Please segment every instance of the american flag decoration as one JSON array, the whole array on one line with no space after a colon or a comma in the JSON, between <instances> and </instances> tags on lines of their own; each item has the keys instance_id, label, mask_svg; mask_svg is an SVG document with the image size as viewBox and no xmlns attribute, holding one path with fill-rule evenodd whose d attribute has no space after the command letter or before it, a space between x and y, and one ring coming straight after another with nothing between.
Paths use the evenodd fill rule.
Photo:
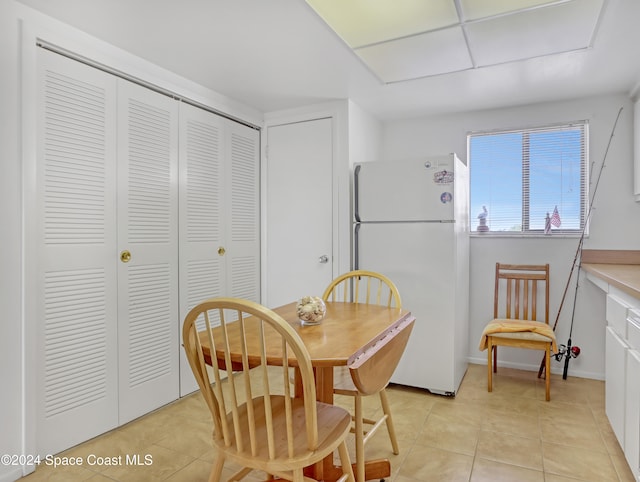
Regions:
<instances>
[{"instance_id":1,"label":"american flag decoration","mask_svg":"<svg viewBox=\"0 0 640 482\"><path fill-rule=\"evenodd\" d=\"M550 221L552 225L556 227L560 227L561 223L561 220L558 211L557 206L555 206L552 216Z\"/></svg>"}]
</instances>

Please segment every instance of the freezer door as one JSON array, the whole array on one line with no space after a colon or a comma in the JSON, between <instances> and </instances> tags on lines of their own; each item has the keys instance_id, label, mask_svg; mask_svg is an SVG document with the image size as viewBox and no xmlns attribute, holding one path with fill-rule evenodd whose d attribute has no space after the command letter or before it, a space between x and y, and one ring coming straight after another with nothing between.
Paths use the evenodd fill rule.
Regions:
<instances>
[{"instance_id":1,"label":"freezer door","mask_svg":"<svg viewBox=\"0 0 640 482\"><path fill-rule=\"evenodd\" d=\"M454 155L426 160L395 162L373 162L357 164L354 169L354 213L356 222L387 221L454 220Z\"/></svg>"},{"instance_id":2,"label":"freezer door","mask_svg":"<svg viewBox=\"0 0 640 482\"><path fill-rule=\"evenodd\" d=\"M417 319L404 354L391 380L395 383L424 388L438 392L455 392L458 388L454 372L457 361L453 357L467 354L456 354L454 348L456 332L456 279L459 275L455 255L455 235L452 223L375 223L360 225L357 231L358 268L380 272L389 277L397 286L401 296L403 308L409 310Z\"/></svg>"}]
</instances>

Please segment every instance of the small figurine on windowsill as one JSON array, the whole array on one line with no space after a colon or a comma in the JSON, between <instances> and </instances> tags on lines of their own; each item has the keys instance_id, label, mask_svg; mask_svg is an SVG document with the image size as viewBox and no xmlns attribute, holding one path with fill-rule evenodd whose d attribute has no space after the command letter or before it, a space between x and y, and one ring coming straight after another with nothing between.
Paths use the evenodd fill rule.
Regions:
<instances>
[{"instance_id":1,"label":"small figurine on windowsill","mask_svg":"<svg viewBox=\"0 0 640 482\"><path fill-rule=\"evenodd\" d=\"M547 212L546 215L545 221L545 225L544 234L546 235L550 235L551 233L551 218L549 212Z\"/></svg>"},{"instance_id":2,"label":"small figurine on windowsill","mask_svg":"<svg viewBox=\"0 0 640 482\"><path fill-rule=\"evenodd\" d=\"M479 224L477 228L478 233L479 232L487 232L489 231L489 227L487 226L486 221L488 214L488 210L487 212L486 206L483 206L483 212L478 215L477 217L479 220Z\"/></svg>"}]
</instances>

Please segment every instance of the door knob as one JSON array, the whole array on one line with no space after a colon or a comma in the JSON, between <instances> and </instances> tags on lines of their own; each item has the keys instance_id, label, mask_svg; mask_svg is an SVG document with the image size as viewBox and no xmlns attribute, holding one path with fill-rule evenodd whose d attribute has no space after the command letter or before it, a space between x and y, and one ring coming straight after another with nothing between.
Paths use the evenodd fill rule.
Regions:
<instances>
[{"instance_id":1,"label":"door knob","mask_svg":"<svg viewBox=\"0 0 640 482\"><path fill-rule=\"evenodd\" d=\"M327 255L323 255L319 257L319 263L324 264L328 263L329 261L329 257Z\"/></svg>"},{"instance_id":2,"label":"door knob","mask_svg":"<svg viewBox=\"0 0 640 482\"><path fill-rule=\"evenodd\" d=\"M131 259L131 253L127 250L123 250L120 254L120 260L124 263L128 263Z\"/></svg>"},{"instance_id":3,"label":"door knob","mask_svg":"<svg viewBox=\"0 0 640 482\"><path fill-rule=\"evenodd\" d=\"M219 247L217 251L217 253L221 256L223 256L226 252L225 248L223 247Z\"/></svg>"}]
</instances>

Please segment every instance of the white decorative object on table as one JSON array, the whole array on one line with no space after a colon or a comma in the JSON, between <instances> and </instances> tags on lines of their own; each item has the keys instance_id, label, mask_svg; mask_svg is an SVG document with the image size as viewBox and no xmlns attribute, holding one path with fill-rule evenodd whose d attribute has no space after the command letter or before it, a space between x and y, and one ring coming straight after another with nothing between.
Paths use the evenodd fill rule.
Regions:
<instances>
[{"instance_id":1,"label":"white decorative object on table","mask_svg":"<svg viewBox=\"0 0 640 482\"><path fill-rule=\"evenodd\" d=\"M314 296L304 296L297 302L297 314L300 320L303 325L312 325L319 324L326 314L326 306L324 302L320 297Z\"/></svg>"}]
</instances>

